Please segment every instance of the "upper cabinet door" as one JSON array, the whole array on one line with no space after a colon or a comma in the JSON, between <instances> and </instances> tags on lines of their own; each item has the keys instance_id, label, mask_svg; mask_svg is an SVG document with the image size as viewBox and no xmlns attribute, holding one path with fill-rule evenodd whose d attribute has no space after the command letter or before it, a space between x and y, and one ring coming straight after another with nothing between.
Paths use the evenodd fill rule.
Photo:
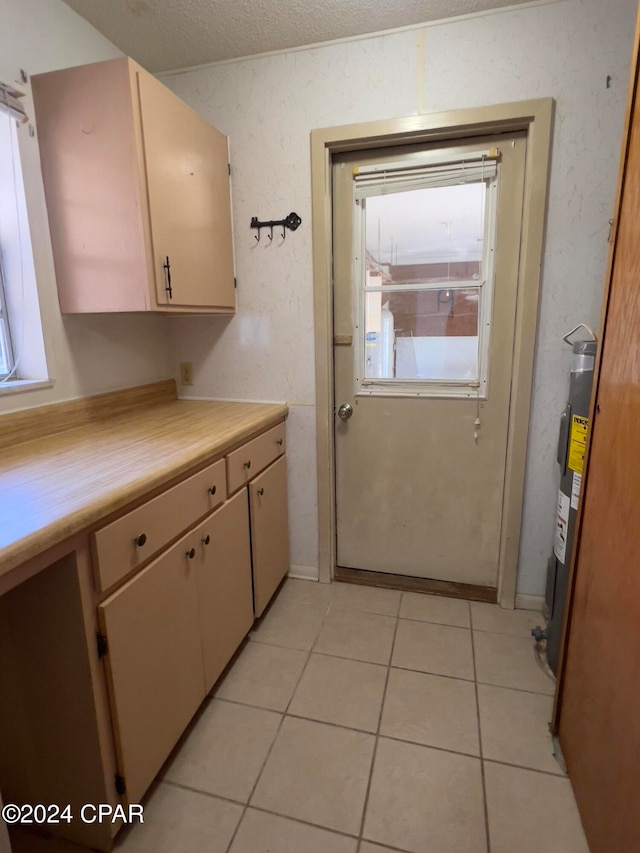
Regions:
<instances>
[{"instance_id":1,"label":"upper cabinet door","mask_svg":"<svg viewBox=\"0 0 640 853\"><path fill-rule=\"evenodd\" d=\"M211 307L221 310L235 311L234 268L232 242L227 138L209 124L152 76L140 70L137 74L148 194L154 269L158 305Z\"/></svg>"},{"instance_id":2,"label":"upper cabinet door","mask_svg":"<svg viewBox=\"0 0 640 853\"><path fill-rule=\"evenodd\" d=\"M33 76L32 83L41 161L61 310L65 313L154 311L164 313L233 313L235 309L234 274L227 139L136 63L126 57Z\"/></svg>"},{"instance_id":3,"label":"upper cabinet door","mask_svg":"<svg viewBox=\"0 0 640 853\"><path fill-rule=\"evenodd\" d=\"M132 105L129 59L118 59L36 75L31 78L42 172L60 304L63 313L131 312L153 310L155 298L150 301L150 286L145 215L146 195L136 142L137 104Z\"/></svg>"}]
</instances>

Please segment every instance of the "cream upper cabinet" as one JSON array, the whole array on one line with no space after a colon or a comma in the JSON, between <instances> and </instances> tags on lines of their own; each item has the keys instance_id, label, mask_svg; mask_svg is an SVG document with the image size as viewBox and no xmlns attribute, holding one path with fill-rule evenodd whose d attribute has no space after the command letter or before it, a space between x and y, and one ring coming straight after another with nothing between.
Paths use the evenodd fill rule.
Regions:
<instances>
[{"instance_id":1,"label":"cream upper cabinet","mask_svg":"<svg viewBox=\"0 0 640 853\"><path fill-rule=\"evenodd\" d=\"M64 313L156 311L166 313L234 313L235 295L227 138L132 60L124 58L33 76L32 81L38 139L61 309Z\"/></svg>"}]
</instances>

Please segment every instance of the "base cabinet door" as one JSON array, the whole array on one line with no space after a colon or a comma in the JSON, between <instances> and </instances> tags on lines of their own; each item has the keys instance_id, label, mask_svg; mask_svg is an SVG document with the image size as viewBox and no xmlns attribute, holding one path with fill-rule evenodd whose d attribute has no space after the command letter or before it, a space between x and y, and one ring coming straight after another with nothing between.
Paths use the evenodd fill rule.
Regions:
<instances>
[{"instance_id":1,"label":"base cabinet door","mask_svg":"<svg viewBox=\"0 0 640 853\"><path fill-rule=\"evenodd\" d=\"M252 626L253 614L249 520L247 490L243 489L199 526L194 533L197 558L197 586L206 692L210 691Z\"/></svg>"},{"instance_id":2,"label":"base cabinet door","mask_svg":"<svg viewBox=\"0 0 640 853\"><path fill-rule=\"evenodd\" d=\"M202 668L202 655L198 614L196 564L192 534L188 534L99 606L99 620L107 641L106 663L119 766L126 785L126 797L129 802L138 802L151 783L205 696Z\"/></svg>"},{"instance_id":3,"label":"base cabinet door","mask_svg":"<svg viewBox=\"0 0 640 853\"><path fill-rule=\"evenodd\" d=\"M279 584L289 569L288 513L286 463L286 457L282 456L266 470L252 481L249 486L254 599L254 611L257 618L261 615Z\"/></svg>"}]
</instances>

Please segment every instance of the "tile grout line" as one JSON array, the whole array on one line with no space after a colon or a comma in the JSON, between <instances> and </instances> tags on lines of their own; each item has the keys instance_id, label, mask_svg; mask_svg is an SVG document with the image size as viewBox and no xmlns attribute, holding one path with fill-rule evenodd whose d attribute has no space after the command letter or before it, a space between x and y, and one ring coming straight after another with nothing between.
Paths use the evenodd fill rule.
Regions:
<instances>
[{"instance_id":1,"label":"tile grout line","mask_svg":"<svg viewBox=\"0 0 640 853\"><path fill-rule=\"evenodd\" d=\"M380 735L381 724L383 715L391 669L391 662L393 655L399 622L399 617L396 616L393 636L389 656L389 662L387 666L387 670L375 737L374 747L372 755L370 768L363 806L363 810L360 827L358 851L362 845L363 836L369 801ZM400 610L402 594L398 604L398 614Z\"/></svg>"},{"instance_id":2,"label":"tile grout line","mask_svg":"<svg viewBox=\"0 0 640 853\"><path fill-rule=\"evenodd\" d=\"M473 661L477 719L480 756L481 779L482 787L485 829L487 853L491 853L491 845L486 783L485 772L485 765L483 752L482 733L477 675L475 646L474 637L472 608L469 602L469 614L471 630L471 642Z\"/></svg>"},{"instance_id":3,"label":"tile grout line","mask_svg":"<svg viewBox=\"0 0 640 853\"><path fill-rule=\"evenodd\" d=\"M376 737L376 732L369 729L361 729L354 726L334 722L289 711L285 712L259 705L254 705L236 700L221 697L215 701L283 715L291 719L296 719ZM403 738L390 734L380 735L388 740L425 748L453 755L458 755L475 759L481 759L479 753L466 752L419 741ZM552 771L489 757L482 757L484 761L493 764L497 764L557 778L567 778L564 773ZM217 797L223 796L195 788L191 790ZM179 787L188 787L165 779L169 784L173 784ZM453 679L468 684L472 683L461 679ZM395 668L390 666L389 671ZM427 673L417 672L421 675ZM337 658L342 661L347 659ZM240 801L230 800L235 803Z\"/></svg>"},{"instance_id":4,"label":"tile grout line","mask_svg":"<svg viewBox=\"0 0 640 853\"><path fill-rule=\"evenodd\" d=\"M223 801L243 808L248 807L247 803L222 794L209 791L162 777L157 784L163 784L213 799ZM251 804L251 808L268 814L297 822L357 840L358 836L321 824L317 824L299 817L295 817L262 806ZM491 758L483 758L484 763L494 764L558 779L564 779L569 778L563 774ZM380 736L385 739L454 755L458 755L479 760L479 756L475 754L458 752L433 745L400 739L389 735ZM309 718L292 717L338 728L346 728L346 727ZM374 733L355 729L348 730L370 735ZM257 706L248 706L260 710Z\"/></svg>"},{"instance_id":5,"label":"tile grout line","mask_svg":"<svg viewBox=\"0 0 640 853\"><path fill-rule=\"evenodd\" d=\"M327 616L329 612L328 606L309 650L306 650L307 656L305 663L297 680L291 695L285 709L281 714L281 718L274 737L251 790L239 821L227 847L227 853L230 853L231 849L250 804L268 761L278 738L287 715L286 713L309 662L314 644Z\"/></svg>"},{"instance_id":6,"label":"tile grout line","mask_svg":"<svg viewBox=\"0 0 640 853\"><path fill-rule=\"evenodd\" d=\"M160 784L166 784L176 788L194 793L214 799L221 800L225 802L243 807L246 805L243 801L239 800L220 794L211 792L182 783L171 780L165 778L165 779L160 780Z\"/></svg>"},{"instance_id":7,"label":"tile grout line","mask_svg":"<svg viewBox=\"0 0 640 853\"><path fill-rule=\"evenodd\" d=\"M464 626L418 619L404 619L400 615L403 593L399 598L395 616L391 617L389 613L377 613L366 609L347 607L342 607L334 601L320 604L325 610L310 649L291 649L306 653L305 662L285 708L281 713L281 717L277 730L246 803L242 803L222 797L217 797L242 806L243 810L227 849L227 853L231 850L247 811L250 807L262 812L327 831L345 837L357 840L358 851L365 841L363 835L379 741L382 719L391 669L396 669L441 677L451 678L468 683L470 679L462 679L437 673L430 673L419 670L414 670L404 667L392 667L392 660L396 639L401 620L409 622L437 625L444 627L463 628ZM287 717L300 719L345 729L361 732L369 735L374 734L375 738L359 834L357 836L287 815L257 806L252 806L251 802L285 721ZM376 732L367 731L291 713L289 709L313 653L328 657L365 663L372 665L385 666L387 671ZM351 611L389 618L394 618L395 622L391 648L387 665L369 661L360 661L356 658L315 651L320 634L328 618L334 611ZM490 845L486 791L479 712L478 689L475 655L474 631L471 613L471 603L467 602L469 613L469 629L471 638L474 672L473 680L476 697L483 793L488 853L490 853ZM251 641L274 647L290 649L292 647L270 642L251 637ZM222 698L218 701L225 701L231 704L245 705L255 709L272 711L275 709L263 709L258 706L232 700ZM531 691L523 691L516 688L506 688L501 685L490 685L504 689L511 689L535 695L546 695ZM462 753L433 746L429 748L460 755L470 755L467 753ZM423 747L428 745L391 737L395 741L414 744ZM187 789L216 798L217 795L195 789ZM548 775L558 776L546 771L534 770L534 768L522 768ZM310 604L313 602L303 602L293 598L290 604ZM509 637L498 632L489 631L484 633L496 634ZM519 765L509 765L507 766L522 767ZM496 763L507 764L506 762L494 762ZM479 758L475 755L468 757Z\"/></svg>"},{"instance_id":8,"label":"tile grout line","mask_svg":"<svg viewBox=\"0 0 640 853\"><path fill-rule=\"evenodd\" d=\"M468 683L474 683L474 679L466 678L462 678L439 672L433 672L426 670L420 670L409 667L394 665L392 663L391 668L414 673L428 675L461 681ZM553 693L548 693L485 681L478 681L478 683L486 686L528 694L536 696L545 696L549 698L553 698ZM389 665L369 660L364 660L360 658L343 656L333 653L329 653L317 650L314 647L313 653L319 655L336 658L342 660L352 660L357 662L385 667ZM262 640L253 640L252 638L251 642L258 643L262 645L294 651L300 651L306 653L308 649L302 649L292 646L286 646L274 643L268 643ZM428 624L438 625L440 623L425 623ZM458 627L456 626L440 626L443 627ZM388 616L384 618L395 618Z\"/></svg>"},{"instance_id":9,"label":"tile grout line","mask_svg":"<svg viewBox=\"0 0 640 853\"><path fill-rule=\"evenodd\" d=\"M293 598L288 601L285 599L285 603L327 607L331 612L340 611L350 611L399 619L403 621L412 622L458 628L466 630L473 630L479 633L490 634L517 639L530 639L530 634L508 632L475 627L473 628L469 625L462 625L451 622L441 621L436 621L432 619L422 619L392 614L364 608L336 604L333 600L328 603L307 601ZM459 601L462 599L450 599L455 601ZM465 602L469 604L474 602Z\"/></svg>"},{"instance_id":10,"label":"tile grout line","mask_svg":"<svg viewBox=\"0 0 640 853\"><path fill-rule=\"evenodd\" d=\"M388 734L379 736L397 743L408 744L413 746L422 747L454 755L460 755L471 758L476 759L481 757L477 754L459 751L422 742L409 740ZM377 737L377 732L363 729L358 729L354 727L315 718L289 713L286 715L293 719L298 719L318 723L318 724ZM386 697L386 684L383 694L383 702ZM524 767L521 769L534 769L532 768ZM548 772L547 775L556 775ZM517 767L520 765L511 765ZM504 762L495 762L498 763L506 763Z\"/></svg>"},{"instance_id":11,"label":"tile grout line","mask_svg":"<svg viewBox=\"0 0 640 853\"><path fill-rule=\"evenodd\" d=\"M276 817L316 829L320 829L326 832L357 841L359 836L321 824L317 824L304 819L275 811L259 805L253 805L249 806L245 803L219 794L214 794L203 790L179 783L163 780L164 783L176 788L200 795L244 808L245 811L249 808L271 816ZM244 811L239 821L240 823L244 815Z\"/></svg>"},{"instance_id":12,"label":"tile grout line","mask_svg":"<svg viewBox=\"0 0 640 853\"><path fill-rule=\"evenodd\" d=\"M558 779L568 779L568 776L561 772L555 772L532 767L525 765L520 765L498 759L488 758L483 758L483 763L488 764L495 764L538 774Z\"/></svg>"},{"instance_id":13,"label":"tile grout line","mask_svg":"<svg viewBox=\"0 0 640 853\"><path fill-rule=\"evenodd\" d=\"M301 719L317 723L360 732L371 735L373 732L294 714L291 714L289 710L296 692L313 653L339 659L354 660L358 662L358 658L346 658L339 655L326 654L322 652L315 652L315 647L323 627L330 614L335 610L350 610L395 619L393 638L388 662L385 667L387 671L375 738L374 748L365 799L358 842L358 850L363 842L362 836L365 821L379 739L382 718L391 668L406 670L408 669L404 667L392 667L391 663L398 629L400 624L400 614L402 598L401 594L396 610L396 614L393 618L387 614L375 613L357 608L345 608L335 607L333 602L320 605L326 608L321 622L316 633L310 649L298 650L306 653L306 660L284 711L280 712L282 716L276 734L250 793L247 803L243 804L244 808L228 849L232 846L240 826L249 807L274 746L283 725L286 717ZM469 610L469 628L471 639L474 669L474 682L478 714L478 723L480 747L480 756L482 771L483 797L485 809L485 820L487 836L487 844L490 844L488 834L488 821L484 772L484 763L482 755L478 697L478 686L475 659L475 648L473 640L474 629L471 614L471 605L467 602ZM453 627L464 628L458 625L450 625L440 622L427 622L427 620L416 620L406 619L402 621L440 625L444 627ZM258 706L226 699L220 697L219 701L225 701L231 704L245 705L256 709L273 711L275 709L263 709ZM426 673L420 670L409 670L420 674L433 675L468 682L468 679L458 679L453 676L445 676L438 673ZM271 812L256 805L257 809L286 819L297 820L288 815L281 815L277 812ZM433 746L436 750L477 758L477 755L471 756L467 753L462 753ZM427 744L421 744L411 741L406 741L400 738L389 738L398 742L410 743L419 746L430 746ZM291 648L273 643L262 643L268 645L284 648ZM381 666L370 661L360 661L364 663ZM318 826L328 831L336 831L329 828ZM303 603L293 599L292 604ZM344 833L346 837L354 838L354 836ZM532 693L535 691L519 691ZM537 771L533 772L545 773L545 771ZM310 827L317 825L309 823ZM298 822L305 823L305 821L298 820ZM483 632L487 633L499 633L497 632ZM263 641L253 640L259 643ZM507 689L518 689L516 688L503 688ZM551 773L545 775L557 775ZM521 765L510 765L516 767Z\"/></svg>"}]
</instances>

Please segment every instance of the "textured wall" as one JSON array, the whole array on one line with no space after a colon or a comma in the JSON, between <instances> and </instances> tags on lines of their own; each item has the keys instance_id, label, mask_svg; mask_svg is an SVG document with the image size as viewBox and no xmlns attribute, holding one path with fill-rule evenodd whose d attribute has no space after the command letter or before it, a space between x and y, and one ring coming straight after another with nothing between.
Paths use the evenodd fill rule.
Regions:
<instances>
[{"instance_id":1,"label":"textured wall","mask_svg":"<svg viewBox=\"0 0 640 853\"><path fill-rule=\"evenodd\" d=\"M60 316L36 140L27 139L24 161L26 191L29 197L33 248L36 259L40 308L44 330L49 374L56 382L52 389L0 396L0 412L19 409L166 378L170 374L166 318L145 316ZM32 74L117 57L122 53L60 0L0 0L0 79L12 82L21 68ZM32 286L33 268L27 261L24 268L27 287ZM18 344L21 336L19 328L14 337Z\"/></svg>"},{"instance_id":2,"label":"textured wall","mask_svg":"<svg viewBox=\"0 0 640 853\"><path fill-rule=\"evenodd\" d=\"M196 373L192 395L241 399L284 400L290 404L292 553L293 564L317 566L315 467L312 256L310 205L309 131L314 128L548 96L557 100L531 427L518 589L521 594L543 594L547 557L551 550L558 476L554 461L558 422L568 386L570 351L560 337L579 321L597 325L607 253L607 221L612 213L636 8L635 0L605 4L597 0L566 0L561 3L499 13L381 37L229 63L164 78L166 83L231 137L237 264L239 282L238 315L233 319L182 318L172 325L174 361L193 360ZM252 214L266 219L285 215L295 209L303 218L303 226L281 245L256 244L248 225Z\"/></svg>"}]
</instances>

